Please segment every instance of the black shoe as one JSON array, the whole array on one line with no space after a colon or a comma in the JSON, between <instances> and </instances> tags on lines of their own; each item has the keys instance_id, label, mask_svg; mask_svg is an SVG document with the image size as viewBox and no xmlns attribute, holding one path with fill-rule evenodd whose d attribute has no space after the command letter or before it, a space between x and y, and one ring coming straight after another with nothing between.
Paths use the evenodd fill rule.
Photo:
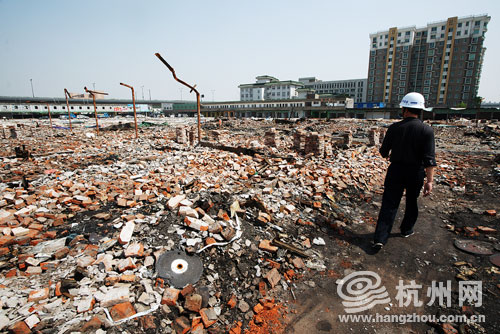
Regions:
<instances>
[{"instance_id":1,"label":"black shoe","mask_svg":"<svg viewBox=\"0 0 500 334\"><path fill-rule=\"evenodd\" d=\"M378 243L374 243L372 246L372 249L376 251L377 251L381 250L384 245L383 243L377 242Z\"/></svg>"},{"instance_id":2,"label":"black shoe","mask_svg":"<svg viewBox=\"0 0 500 334\"><path fill-rule=\"evenodd\" d=\"M407 238L413 235L414 235L414 231L410 231L412 232L405 233L401 232L401 236L404 238Z\"/></svg>"}]
</instances>

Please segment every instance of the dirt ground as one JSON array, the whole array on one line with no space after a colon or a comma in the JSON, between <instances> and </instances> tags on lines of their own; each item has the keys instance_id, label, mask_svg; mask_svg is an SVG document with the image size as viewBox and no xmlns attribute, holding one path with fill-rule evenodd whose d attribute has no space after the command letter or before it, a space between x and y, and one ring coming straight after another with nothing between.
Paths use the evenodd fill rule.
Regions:
<instances>
[{"instance_id":1,"label":"dirt ground","mask_svg":"<svg viewBox=\"0 0 500 334\"><path fill-rule=\"evenodd\" d=\"M398 225L402 218L404 197L389 242L380 252L374 254L370 246L381 199L379 194L372 203L363 206L367 216L373 218L372 223L352 225L343 237L331 231L327 243L332 268L339 274L332 277L324 276L315 278L316 287L305 289L296 294L297 301L291 301L296 313L290 313L287 317L287 333L310 333L313 328L318 333L456 333L452 331L444 331L442 325L428 322L406 323L340 322L338 315L345 314L342 301L337 292L336 279L354 271L369 270L381 275L382 283L388 290L392 305L379 305L360 314L407 314L411 313L432 315L471 314L478 314L486 316L486 321L479 326L454 323L461 333L499 333L500 327L498 301L500 290L498 275L494 273L495 269L486 256L468 254L454 247L454 239L467 239L484 240L490 238L497 242L498 231L493 234L468 236L456 226L467 227L488 226L498 229L500 218L484 215L485 210L499 207L500 201L498 184L491 173L493 162L490 152L481 152L474 155L464 173L466 186L475 185L475 192L470 194L456 193L448 186L438 182L431 196L419 199L420 213L414 235L408 238L402 238L399 234ZM476 271L466 279L482 281L483 302L481 307L464 309L458 306L458 269L456 262L464 262ZM412 280L422 285L419 296L424 302L422 307L398 307L398 302L394 299L399 279L407 284ZM427 307L426 288L432 285L432 281L445 282L451 280L452 292L452 305L448 308L439 307L437 302ZM452 152L460 160L471 157L468 152ZM450 231L450 226L455 226L455 231Z\"/></svg>"}]
</instances>

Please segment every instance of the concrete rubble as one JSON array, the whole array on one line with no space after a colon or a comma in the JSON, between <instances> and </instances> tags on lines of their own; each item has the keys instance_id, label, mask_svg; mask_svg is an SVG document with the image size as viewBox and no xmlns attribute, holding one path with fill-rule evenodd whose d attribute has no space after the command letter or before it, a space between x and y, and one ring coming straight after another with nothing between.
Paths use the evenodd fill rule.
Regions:
<instances>
[{"instance_id":1,"label":"concrete rubble","mask_svg":"<svg viewBox=\"0 0 500 334\"><path fill-rule=\"evenodd\" d=\"M203 124L202 141L232 147L234 151L191 145L197 142L195 128L190 126L143 128L139 139L133 139L133 130L104 132L95 138L85 135L92 130L78 127L72 135L67 131L52 131L47 128L16 128L16 135L2 140L0 187L0 330L18 333L63 333L80 332L121 333L129 325L141 332L184 333L242 333L249 327L266 325L264 314L281 309L284 299L292 297L294 290L306 289L313 284L311 277L327 271L335 260L321 254L330 229L341 232L345 226L363 223L363 212L356 209L356 202L371 202L374 194L379 194L388 162L379 156L380 130L392 121L368 121L339 119L327 122L309 121L286 124L247 120L226 120L222 130L217 122ZM196 284L177 289L156 275L155 264L162 253L178 248L202 259L204 268L202 277ZM460 170L453 169L453 155L442 154L436 181L459 191L465 185ZM488 127L476 128L470 125L471 138L478 141L496 135L490 146L497 148L499 129ZM31 154L29 159L16 158L15 147L24 146ZM437 138L453 137L448 128L435 127ZM482 130L489 132L486 137L474 136ZM439 145L452 145L442 138Z\"/></svg>"}]
</instances>

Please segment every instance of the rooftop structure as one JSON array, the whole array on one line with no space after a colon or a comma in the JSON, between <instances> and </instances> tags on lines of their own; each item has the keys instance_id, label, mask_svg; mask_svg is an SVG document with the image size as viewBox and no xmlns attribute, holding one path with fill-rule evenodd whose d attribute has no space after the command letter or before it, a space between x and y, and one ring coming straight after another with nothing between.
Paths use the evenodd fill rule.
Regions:
<instances>
[{"instance_id":1,"label":"rooftop structure","mask_svg":"<svg viewBox=\"0 0 500 334\"><path fill-rule=\"evenodd\" d=\"M256 82L252 84L242 84L238 86L240 89L240 101L258 101L271 100L292 99L298 97L297 89L305 86L300 82L290 80L286 81L281 81L274 77L266 75L256 77Z\"/></svg>"}]
</instances>

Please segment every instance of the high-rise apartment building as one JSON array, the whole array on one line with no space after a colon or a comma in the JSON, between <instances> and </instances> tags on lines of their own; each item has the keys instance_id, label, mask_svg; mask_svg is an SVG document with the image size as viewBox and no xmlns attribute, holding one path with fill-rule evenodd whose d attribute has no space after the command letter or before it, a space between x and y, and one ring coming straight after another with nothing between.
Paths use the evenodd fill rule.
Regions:
<instances>
[{"instance_id":1,"label":"high-rise apartment building","mask_svg":"<svg viewBox=\"0 0 500 334\"><path fill-rule=\"evenodd\" d=\"M487 15L461 17L452 17L444 21L429 23L426 27L418 28L414 26L402 28L391 28L387 31L378 32L370 35L370 53L368 75L367 102L384 102L395 107L406 93L414 91L422 93L426 99L426 105L432 107L441 106L454 107L465 104L470 107L475 106L480 77L485 50L483 46L487 25L491 18Z\"/></svg>"}]
</instances>

